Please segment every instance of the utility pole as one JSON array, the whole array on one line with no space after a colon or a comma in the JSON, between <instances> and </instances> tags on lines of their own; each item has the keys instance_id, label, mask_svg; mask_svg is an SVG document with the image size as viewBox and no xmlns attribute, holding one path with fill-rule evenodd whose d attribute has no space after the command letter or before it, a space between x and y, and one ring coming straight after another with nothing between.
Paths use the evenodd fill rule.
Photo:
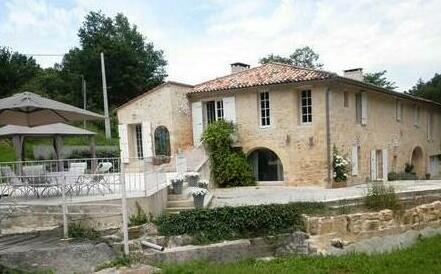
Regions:
<instances>
[{"instance_id":1,"label":"utility pole","mask_svg":"<svg viewBox=\"0 0 441 274\"><path fill-rule=\"evenodd\" d=\"M85 110L87 109L87 105L86 90L86 79L85 81L84 76L85 75L81 74L82 82L83 101L83 109ZM86 120L84 120L83 123L83 128L86 129Z\"/></svg>"},{"instance_id":2,"label":"utility pole","mask_svg":"<svg viewBox=\"0 0 441 274\"><path fill-rule=\"evenodd\" d=\"M104 107L105 125L105 130L106 138L109 139L111 138L110 122L108 106L107 91L106 81L105 68L104 56L103 52L100 53L101 59L102 78L103 92Z\"/></svg>"}]
</instances>

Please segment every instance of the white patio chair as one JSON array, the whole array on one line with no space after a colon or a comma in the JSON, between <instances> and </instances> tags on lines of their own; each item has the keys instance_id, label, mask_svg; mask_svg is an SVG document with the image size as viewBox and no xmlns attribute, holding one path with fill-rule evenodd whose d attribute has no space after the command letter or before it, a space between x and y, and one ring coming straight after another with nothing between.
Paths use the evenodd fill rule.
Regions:
<instances>
[{"instance_id":1,"label":"white patio chair","mask_svg":"<svg viewBox=\"0 0 441 274\"><path fill-rule=\"evenodd\" d=\"M28 184L26 180L21 180L12 170L10 166L1 166L0 171L4 179L4 181L1 185L1 197L6 196L17 196L28 197L31 193L32 191Z\"/></svg>"},{"instance_id":2,"label":"white patio chair","mask_svg":"<svg viewBox=\"0 0 441 274\"><path fill-rule=\"evenodd\" d=\"M43 196L47 194L49 195L52 193L56 194L59 193L57 185L52 183L52 182L46 175L45 169L44 165L27 165L22 168L25 179L29 186L33 191L36 196L39 197Z\"/></svg>"},{"instance_id":3,"label":"white patio chair","mask_svg":"<svg viewBox=\"0 0 441 274\"><path fill-rule=\"evenodd\" d=\"M91 190L98 190L103 196L105 193L102 188L103 188L109 192L109 193L113 193L109 183L108 176L106 176L110 171L114 165L110 162L100 162L94 171L93 175L89 177L89 180L87 180L87 193L90 193Z\"/></svg>"},{"instance_id":4,"label":"white patio chair","mask_svg":"<svg viewBox=\"0 0 441 274\"><path fill-rule=\"evenodd\" d=\"M71 193L75 192L77 196L81 193L83 187L87 187L85 183L85 176L87 168L87 163L85 162L72 162L74 163L70 163L68 171L64 174L66 181L67 193Z\"/></svg>"}]
</instances>

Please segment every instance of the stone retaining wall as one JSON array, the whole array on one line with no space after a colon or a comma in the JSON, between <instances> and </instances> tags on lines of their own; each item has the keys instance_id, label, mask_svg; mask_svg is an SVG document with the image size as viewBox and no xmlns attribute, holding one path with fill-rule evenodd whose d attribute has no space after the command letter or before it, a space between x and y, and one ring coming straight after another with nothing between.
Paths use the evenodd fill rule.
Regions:
<instances>
[{"instance_id":1,"label":"stone retaining wall","mask_svg":"<svg viewBox=\"0 0 441 274\"><path fill-rule=\"evenodd\" d=\"M432 203L422 205L409 209L405 210L401 213L395 213L390 210L384 210L377 212L373 212L350 214L336 216L314 217L305 216L306 228L306 232L316 238L322 238L318 241L322 244L328 239L337 237L349 241L355 241L378 236L382 236L401 233L410 230L420 230L426 227L437 227L441 226L441 201L436 201Z\"/></svg>"},{"instance_id":2,"label":"stone retaining wall","mask_svg":"<svg viewBox=\"0 0 441 274\"><path fill-rule=\"evenodd\" d=\"M44 204L44 200L40 205L21 204L16 206L6 218L2 219L0 224L1 234L9 234L22 233L43 230L49 230L62 225L62 207L59 205ZM113 199L111 200L92 201L88 202L70 203L68 207L68 223L80 223L101 230L120 227L122 223L121 206L121 199ZM147 197L135 197L127 198L127 207L129 216L137 214L137 204L144 210L147 215L159 216L165 210L167 201L167 187Z\"/></svg>"}]
</instances>

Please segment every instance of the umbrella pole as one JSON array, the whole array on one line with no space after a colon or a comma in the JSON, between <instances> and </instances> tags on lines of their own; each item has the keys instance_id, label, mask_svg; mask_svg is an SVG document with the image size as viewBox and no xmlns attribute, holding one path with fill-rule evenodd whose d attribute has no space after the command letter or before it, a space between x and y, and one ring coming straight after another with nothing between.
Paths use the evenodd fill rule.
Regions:
<instances>
[{"instance_id":1,"label":"umbrella pole","mask_svg":"<svg viewBox=\"0 0 441 274\"><path fill-rule=\"evenodd\" d=\"M53 139L53 143L57 162L57 169L58 171L62 171L63 170L63 166L61 160L61 152L63 144L63 141L61 136L59 135L55 135Z\"/></svg>"}]
</instances>

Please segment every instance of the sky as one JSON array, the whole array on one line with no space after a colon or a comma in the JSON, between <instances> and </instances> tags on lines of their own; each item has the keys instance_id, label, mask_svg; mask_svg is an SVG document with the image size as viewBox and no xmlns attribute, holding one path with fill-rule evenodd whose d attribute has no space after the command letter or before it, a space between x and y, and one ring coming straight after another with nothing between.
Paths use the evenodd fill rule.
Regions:
<instances>
[{"instance_id":1,"label":"sky","mask_svg":"<svg viewBox=\"0 0 441 274\"><path fill-rule=\"evenodd\" d=\"M167 70L170 80L194 84L230 73L229 63L244 62L257 67L259 58L272 53L287 56L299 47L310 46L319 54L325 70L341 74L343 70L362 67L365 73L386 70L389 78L397 83L399 91L409 90L420 77L426 82L437 72L441 74L441 0L350 0L306 1L284 0L160 0L156 1L138 0L109 0L105 1L83 0L0 0L0 46L6 46L15 51L31 54L64 54L71 48L79 46L77 33L86 13L100 10L110 17L122 12L157 49L162 49L168 62ZM44 68L62 60L60 56L34 58Z\"/></svg>"}]
</instances>

